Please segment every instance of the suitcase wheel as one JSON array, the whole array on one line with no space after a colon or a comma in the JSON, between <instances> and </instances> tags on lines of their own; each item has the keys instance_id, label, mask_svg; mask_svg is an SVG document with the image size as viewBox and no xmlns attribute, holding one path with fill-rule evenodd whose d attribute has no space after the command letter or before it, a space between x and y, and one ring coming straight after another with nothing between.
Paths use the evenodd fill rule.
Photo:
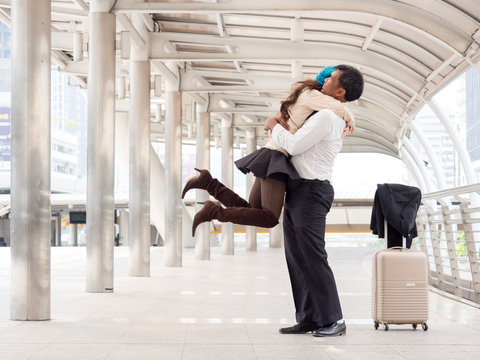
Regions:
<instances>
[{"instance_id":1,"label":"suitcase wheel","mask_svg":"<svg viewBox=\"0 0 480 360\"><path fill-rule=\"evenodd\" d=\"M389 330L389 326L386 322L384 325L384 328L385 326L384 330L387 331Z\"/></svg>"},{"instance_id":2,"label":"suitcase wheel","mask_svg":"<svg viewBox=\"0 0 480 360\"><path fill-rule=\"evenodd\" d=\"M428 326L427 323L422 323L421 326L422 324L422 328L425 332L426 331L428 330Z\"/></svg>"},{"instance_id":3,"label":"suitcase wheel","mask_svg":"<svg viewBox=\"0 0 480 360\"><path fill-rule=\"evenodd\" d=\"M374 326L376 330L379 328L379 322L375 321L374 322Z\"/></svg>"},{"instance_id":4,"label":"suitcase wheel","mask_svg":"<svg viewBox=\"0 0 480 360\"><path fill-rule=\"evenodd\" d=\"M412 324L413 329L416 330L417 328L417 324Z\"/></svg>"}]
</instances>

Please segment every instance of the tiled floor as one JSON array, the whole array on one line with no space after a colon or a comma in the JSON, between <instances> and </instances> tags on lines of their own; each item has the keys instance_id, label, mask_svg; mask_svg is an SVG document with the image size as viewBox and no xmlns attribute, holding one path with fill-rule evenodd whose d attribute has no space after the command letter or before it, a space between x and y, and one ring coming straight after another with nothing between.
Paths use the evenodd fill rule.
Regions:
<instances>
[{"instance_id":1,"label":"tiled floor","mask_svg":"<svg viewBox=\"0 0 480 360\"><path fill-rule=\"evenodd\" d=\"M112 360L141 359L311 359L320 360L355 359L430 359L467 360L480 358L480 310L431 292L429 330L425 332L421 330L414 331L408 326L391 326L391 331L374 330L370 314L370 295L371 257L376 248L368 247L362 248L334 247L329 249L330 261L335 273L347 326L347 336L332 338L315 338L310 335L282 335L277 332L279 327L294 323L294 312L283 249L261 249L257 253L238 249L233 257L220 255L218 248L212 248L212 261L196 261L192 249L184 249L183 268L164 268L163 248L151 248L151 278L128 278L128 248L115 248L115 292L108 294L85 293L85 248L52 248L52 321L18 322L9 320L9 248L0 248L0 359L105 359Z\"/></svg>"}]
</instances>

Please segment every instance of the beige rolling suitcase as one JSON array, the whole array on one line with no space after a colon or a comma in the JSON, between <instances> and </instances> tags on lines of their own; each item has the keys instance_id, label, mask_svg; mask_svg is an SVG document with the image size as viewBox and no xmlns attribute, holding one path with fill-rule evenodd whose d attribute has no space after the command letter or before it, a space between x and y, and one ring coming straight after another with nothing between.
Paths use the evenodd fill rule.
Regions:
<instances>
[{"instance_id":1,"label":"beige rolling suitcase","mask_svg":"<svg viewBox=\"0 0 480 360\"><path fill-rule=\"evenodd\" d=\"M427 324L429 308L428 301L428 272L426 255L422 252L400 247L396 247L379 251L374 254L372 262L372 312L375 328L378 329L379 325L383 324L387 332L390 324L411 324L415 330L420 323L425 332L428 328Z\"/></svg>"}]
</instances>

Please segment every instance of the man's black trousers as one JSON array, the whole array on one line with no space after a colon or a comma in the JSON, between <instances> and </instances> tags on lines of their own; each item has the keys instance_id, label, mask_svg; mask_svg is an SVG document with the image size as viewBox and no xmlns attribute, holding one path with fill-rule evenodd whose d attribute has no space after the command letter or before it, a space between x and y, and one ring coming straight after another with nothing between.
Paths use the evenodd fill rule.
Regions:
<instances>
[{"instance_id":1,"label":"man's black trousers","mask_svg":"<svg viewBox=\"0 0 480 360\"><path fill-rule=\"evenodd\" d=\"M333 187L328 181L310 180L288 182L284 210L284 237L286 258L296 310L296 322L311 322L320 326L330 324L343 318L339 298L333 273L328 263L325 248L325 234L326 216L330 209L334 195Z\"/></svg>"}]
</instances>

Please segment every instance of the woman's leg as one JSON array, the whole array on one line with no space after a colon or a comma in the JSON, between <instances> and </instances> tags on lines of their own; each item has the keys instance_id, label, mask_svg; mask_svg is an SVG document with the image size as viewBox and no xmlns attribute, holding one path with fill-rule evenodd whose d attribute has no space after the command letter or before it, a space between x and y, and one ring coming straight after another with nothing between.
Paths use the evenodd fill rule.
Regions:
<instances>
[{"instance_id":1,"label":"woman's leg","mask_svg":"<svg viewBox=\"0 0 480 360\"><path fill-rule=\"evenodd\" d=\"M205 202L204 208L197 213L193 219L192 236L194 236L196 228L200 223L216 219L222 222L231 222L236 224L257 226L261 227L270 228L276 226L283 206L286 183L281 181L272 179L263 180L257 177L250 193L250 207L230 207L224 208L210 201Z\"/></svg>"},{"instance_id":2,"label":"woman's leg","mask_svg":"<svg viewBox=\"0 0 480 360\"><path fill-rule=\"evenodd\" d=\"M205 169L199 169L195 168L200 174L190 179L185 186L182 193L182 200L189 189L201 189L205 190L212 196L219 201L224 205L228 207L249 207L249 203L223 184L217 179L212 177L209 171Z\"/></svg>"},{"instance_id":3,"label":"woman's leg","mask_svg":"<svg viewBox=\"0 0 480 360\"><path fill-rule=\"evenodd\" d=\"M271 211L278 219L280 216L283 207L286 188L286 184L284 181L268 178L264 180L262 178L260 182L261 186L261 205L263 209L267 209Z\"/></svg>"},{"instance_id":4,"label":"woman's leg","mask_svg":"<svg viewBox=\"0 0 480 360\"><path fill-rule=\"evenodd\" d=\"M259 178L255 177L255 180L253 185L250 191L249 197L249 201L250 207L260 209L262 208L261 193L261 181L263 181Z\"/></svg>"},{"instance_id":5,"label":"woman's leg","mask_svg":"<svg viewBox=\"0 0 480 360\"><path fill-rule=\"evenodd\" d=\"M268 209L278 217L280 216L283 205L286 186L285 182L279 180L268 178L267 179L255 178L255 181L250 192L249 199L250 207L260 209Z\"/></svg>"}]
</instances>

